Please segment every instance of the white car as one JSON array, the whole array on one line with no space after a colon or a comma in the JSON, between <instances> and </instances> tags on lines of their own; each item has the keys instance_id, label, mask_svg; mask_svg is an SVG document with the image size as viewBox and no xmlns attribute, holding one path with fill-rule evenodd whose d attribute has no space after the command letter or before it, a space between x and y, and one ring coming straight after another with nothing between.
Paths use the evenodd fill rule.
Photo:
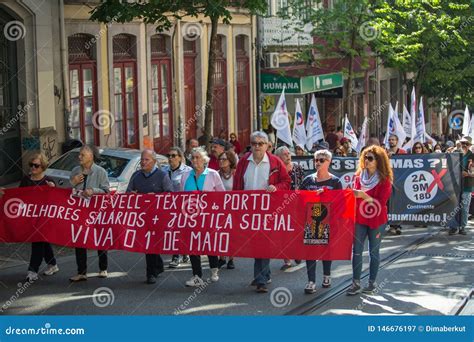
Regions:
<instances>
[{"instance_id":1,"label":"white car","mask_svg":"<svg viewBox=\"0 0 474 342\"><path fill-rule=\"evenodd\" d=\"M110 191L122 193L126 191L129 181L133 173L140 168L141 151L136 149L116 148L104 148L99 150L100 154L100 158L97 164L104 168L107 172L110 183ZM72 188L69 180L72 169L79 164L79 148L76 148L64 154L51 164L45 172L46 175L52 178L58 187L67 188ZM169 163L166 157L158 154L157 165L160 168Z\"/></svg>"}]
</instances>

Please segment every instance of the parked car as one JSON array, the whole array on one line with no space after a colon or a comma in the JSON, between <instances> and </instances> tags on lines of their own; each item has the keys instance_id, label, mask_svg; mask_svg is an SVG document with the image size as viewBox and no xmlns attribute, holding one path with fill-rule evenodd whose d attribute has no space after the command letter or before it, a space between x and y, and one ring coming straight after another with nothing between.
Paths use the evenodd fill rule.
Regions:
<instances>
[{"instance_id":1,"label":"parked car","mask_svg":"<svg viewBox=\"0 0 474 342\"><path fill-rule=\"evenodd\" d=\"M97 164L104 168L107 172L109 179L111 192L117 192L121 193L125 192L132 174L140 168L141 151L136 149L116 148L104 148L99 150L100 154L100 158ZM51 164L45 172L46 175L52 178L58 187L67 188L71 187L69 179L72 169L79 164L78 155L79 157L79 148L76 148L64 154ZM166 157L158 154L157 166L160 168L169 163Z\"/></svg>"}]
</instances>

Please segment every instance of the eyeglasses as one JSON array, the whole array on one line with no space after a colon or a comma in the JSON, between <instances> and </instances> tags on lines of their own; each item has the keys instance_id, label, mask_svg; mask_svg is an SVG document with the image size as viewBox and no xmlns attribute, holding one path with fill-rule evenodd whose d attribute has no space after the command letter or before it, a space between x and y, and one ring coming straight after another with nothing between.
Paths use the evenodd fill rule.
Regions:
<instances>
[{"instance_id":1,"label":"eyeglasses","mask_svg":"<svg viewBox=\"0 0 474 342\"><path fill-rule=\"evenodd\" d=\"M328 159L320 158L319 159L315 159L316 164L318 162L322 164L323 163Z\"/></svg>"},{"instance_id":2,"label":"eyeglasses","mask_svg":"<svg viewBox=\"0 0 474 342\"><path fill-rule=\"evenodd\" d=\"M261 147L267 143L263 142L251 142L251 145L255 147L257 147L255 146Z\"/></svg>"},{"instance_id":3,"label":"eyeglasses","mask_svg":"<svg viewBox=\"0 0 474 342\"><path fill-rule=\"evenodd\" d=\"M178 156L178 154L168 154L167 156L169 159L174 158Z\"/></svg>"},{"instance_id":4,"label":"eyeglasses","mask_svg":"<svg viewBox=\"0 0 474 342\"><path fill-rule=\"evenodd\" d=\"M29 163L29 167L32 168L30 167L36 168L40 168L41 166L41 164L31 163Z\"/></svg>"},{"instance_id":5,"label":"eyeglasses","mask_svg":"<svg viewBox=\"0 0 474 342\"><path fill-rule=\"evenodd\" d=\"M224 161L228 160L228 158L219 158L219 161Z\"/></svg>"},{"instance_id":6,"label":"eyeglasses","mask_svg":"<svg viewBox=\"0 0 474 342\"><path fill-rule=\"evenodd\" d=\"M370 162L374 161L375 158L372 156L365 156L364 159Z\"/></svg>"}]
</instances>

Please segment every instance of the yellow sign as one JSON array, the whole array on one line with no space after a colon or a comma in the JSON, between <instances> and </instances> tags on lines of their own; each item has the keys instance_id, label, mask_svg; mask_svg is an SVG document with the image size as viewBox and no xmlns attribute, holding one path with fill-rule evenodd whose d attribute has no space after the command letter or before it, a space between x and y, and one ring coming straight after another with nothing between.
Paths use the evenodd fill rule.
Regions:
<instances>
[{"instance_id":1,"label":"yellow sign","mask_svg":"<svg viewBox=\"0 0 474 342\"><path fill-rule=\"evenodd\" d=\"M266 112L273 111L275 106L275 97L273 96L265 96L263 102L262 109L264 113Z\"/></svg>"}]
</instances>

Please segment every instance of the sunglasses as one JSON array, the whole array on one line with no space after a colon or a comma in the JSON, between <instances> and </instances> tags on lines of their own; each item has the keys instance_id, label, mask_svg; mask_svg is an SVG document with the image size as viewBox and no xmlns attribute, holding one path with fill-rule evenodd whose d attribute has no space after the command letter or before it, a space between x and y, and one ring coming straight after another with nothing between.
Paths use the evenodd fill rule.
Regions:
<instances>
[{"instance_id":1,"label":"sunglasses","mask_svg":"<svg viewBox=\"0 0 474 342\"><path fill-rule=\"evenodd\" d=\"M375 158L372 156L365 156L364 159L370 162L374 161Z\"/></svg>"},{"instance_id":2,"label":"sunglasses","mask_svg":"<svg viewBox=\"0 0 474 342\"><path fill-rule=\"evenodd\" d=\"M178 154L167 154L167 156L169 159L174 158L178 156Z\"/></svg>"},{"instance_id":3,"label":"sunglasses","mask_svg":"<svg viewBox=\"0 0 474 342\"><path fill-rule=\"evenodd\" d=\"M36 168L40 168L41 166L41 164L29 163L29 167L32 168L30 167Z\"/></svg>"},{"instance_id":4,"label":"sunglasses","mask_svg":"<svg viewBox=\"0 0 474 342\"><path fill-rule=\"evenodd\" d=\"M257 147L255 146L261 147L267 143L263 142L252 142L251 145L255 147Z\"/></svg>"},{"instance_id":5,"label":"sunglasses","mask_svg":"<svg viewBox=\"0 0 474 342\"><path fill-rule=\"evenodd\" d=\"M320 159L315 159L316 164L318 162L322 164L323 163L327 160L323 158L318 158Z\"/></svg>"}]
</instances>

